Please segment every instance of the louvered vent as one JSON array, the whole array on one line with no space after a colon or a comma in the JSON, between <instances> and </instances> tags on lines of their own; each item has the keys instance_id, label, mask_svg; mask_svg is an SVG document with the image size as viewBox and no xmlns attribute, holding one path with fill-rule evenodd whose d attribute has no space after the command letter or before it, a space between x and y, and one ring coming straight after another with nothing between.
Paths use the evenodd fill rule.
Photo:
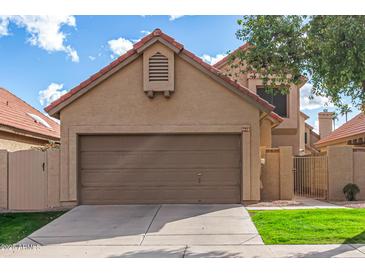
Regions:
<instances>
[{"instance_id":1,"label":"louvered vent","mask_svg":"<svg viewBox=\"0 0 365 274\"><path fill-rule=\"evenodd\" d=\"M157 53L150 57L149 60L149 81L151 82L155 82L159 81L163 82L167 82L169 79L168 74L169 76L168 69L168 58L159 52L157 52Z\"/></svg>"}]
</instances>

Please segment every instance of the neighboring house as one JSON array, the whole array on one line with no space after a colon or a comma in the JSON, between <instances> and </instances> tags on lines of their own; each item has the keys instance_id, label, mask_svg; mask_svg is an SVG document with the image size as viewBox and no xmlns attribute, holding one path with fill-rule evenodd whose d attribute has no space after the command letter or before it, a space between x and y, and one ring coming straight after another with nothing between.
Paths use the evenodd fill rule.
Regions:
<instances>
[{"instance_id":1,"label":"neighboring house","mask_svg":"<svg viewBox=\"0 0 365 274\"><path fill-rule=\"evenodd\" d=\"M42 146L50 142L59 142L60 130L59 124L29 105L4 88L0 88L0 149L4 149L10 151L14 151L27 149L34 147Z\"/></svg>"},{"instance_id":2,"label":"neighboring house","mask_svg":"<svg viewBox=\"0 0 365 274\"><path fill-rule=\"evenodd\" d=\"M315 144L320 138L319 134L315 132L313 127L310 125L306 123L305 124L305 138L304 136L305 142L305 155L316 154L320 151L315 148Z\"/></svg>"},{"instance_id":3,"label":"neighboring house","mask_svg":"<svg viewBox=\"0 0 365 274\"><path fill-rule=\"evenodd\" d=\"M357 115L353 118L332 132L332 119L333 113L329 112L324 112L319 114L320 132L321 135L321 125L322 125L324 136L321 136L321 139L314 144L321 151L327 151L329 146L334 146L341 145L357 147L365 147L365 114L362 112ZM324 120L323 116L328 118ZM320 119L322 115L322 120Z\"/></svg>"},{"instance_id":4,"label":"neighboring house","mask_svg":"<svg viewBox=\"0 0 365 274\"><path fill-rule=\"evenodd\" d=\"M171 37L157 29L134 45L132 49L48 106L45 110L52 116L61 120L61 169L60 198L63 205L88 204L181 203L238 203L244 201L260 200L260 148L261 122L266 118L265 127L272 129L284 119L272 112L274 107L248 88L234 81L187 50ZM297 129L298 112L282 122L288 127L293 123ZM298 87L294 88L289 100L298 105Z\"/></svg>"},{"instance_id":5,"label":"neighboring house","mask_svg":"<svg viewBox=\"0 0 365 274\"><path fill-rule=\"evenodd\" d=\"M300 111L300 115L299 130L301 136L304 136L304 138L300 138L300 146L299 144L300 149L299 154L302 155L306 155L317 154L320 152L314 147L314 143L318 141L320 138L319 134L317 134L312 126L305 122L305 121L310 117L304 113Z\"/></svg>"},{"instance_id":6,"label":"neighboring house","mask_svg":"<svg viewBox=\"0 0 365 274\"><path fill-rule=\"evenodd\" d=\"M271 147L288 146L292 146L294 155L301 155L316 152L315 148L311 145L314 143L309 141L312 137L315 141L316 136L312 129L305 121L309 117L300 111L300 89L305 83L304 79L299 86L292 84L288 94L280 94L272 95L265 92L262 80L258 77L256 78L250 77L249 73L241 73L241 69L237 65L237 61L231 59L233 55L240 51L248 49L248 44L245 44L215 64L214 67L221 70L226 75L232 78L258 95L275 106L274 112L283 119L281 122L272 127L271 138L268 137L261 140L261 146ZM307 144L305 141L307 131Z\"/></svg>"}]
</instances>

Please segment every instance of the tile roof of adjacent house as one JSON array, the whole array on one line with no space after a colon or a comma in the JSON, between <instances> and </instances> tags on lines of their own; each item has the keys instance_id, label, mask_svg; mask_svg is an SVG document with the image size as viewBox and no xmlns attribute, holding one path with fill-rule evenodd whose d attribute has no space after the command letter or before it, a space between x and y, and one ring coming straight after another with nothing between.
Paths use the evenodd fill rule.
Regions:
<instances>
[{"instance_id":1,"label":"tile roof of adjacent house","mask_svg":"<svg viewBox=\"0 0 365 274\"><path fill-rule=\"evenodd\" d=\"M189 59L202 67L206 71L211 73L232 87L251 100L255 102L268 112L273 110L275 107L249 89L241 85L227 76L223 75L221 71L203 61L203 60L184 48L184 46L176 41L171 37L162 32L160 29L155 29L153 32L143 38L133 46L133 48L96 73L86 80L55 101L44 109L52 115L57 114L64 106L58 107L63 102L67 105L67 101L72 102L69 99L101 77L129 58L143 51L143 48L148 46L151 41L155 38L158 38L170 47L173 47L178 54L182 54Z\"/></svg>"},{"instance_id":2,"label":"tile roof of adjacent house","mask_svg":"<svg viewBox=\"0 0 365 274\"><path fill-rule=\"evenodd\" d=\"M361 112L361 113L357 115L349 121L344 124L329 134L329 135L315 143L316 146L323 146L329 143L337 141L341 141L344 139L361 134L365 134L365 114Z\"/></svg>"},{"instance_id":3,"label":"tile roof of adjacent house","mask_svg":"<svg viewBox=\"0 0 365 274\"><path fill-rule=\"evenodd\" d=\"M20 130L25 133L31 135L37 135L34 137L42 137L46 139L48 138L57 140L60 136L60 128L59 124L54 121L19 98L6 89L0 87L0 131L2 126L9 127L16 130Z\"/></svg>"}]
</instances>

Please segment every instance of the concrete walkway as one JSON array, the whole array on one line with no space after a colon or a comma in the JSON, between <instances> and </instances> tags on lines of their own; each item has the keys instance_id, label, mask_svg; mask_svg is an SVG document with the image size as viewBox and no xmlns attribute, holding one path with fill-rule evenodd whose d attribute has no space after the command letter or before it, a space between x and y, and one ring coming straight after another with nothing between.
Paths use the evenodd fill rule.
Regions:
<instances>
[{"instance_id":1,"label":"concrete walkway","mask_svg":"<svg viewBox=\"0 0 365 274\"><path fill-rule=\"evenodd\" d=\"M73 209L20 242L18 246L5 246L0 249L0 257L148 257L170 258L221 257L268 258L285 257L365 257L365 245L264 245L245 208L239 205L133 205L129 206L80 206Z\"/></svg>"},{"instance_id":2,"label":"concrete walkway","mask_svg":"<svg viewBox=\"0 0 365 274\"><path fill-rule=\"evenodd\" d=\"M339 205L334 204L330 202L304 197L296 197L291 201L278 201L278 203L282 203L280 205L275 203L275 201L273 202L260 202L256 204L251 204L247 206L246 207L247 210L280 210L303 209L322 209L347 208L347 207Z\"/></svg>"},{"instance_id":3,"label":"concrete walkway","mask_svg":"<svg viewBox=\"0 0 365 274\"><path fill-rule=\"evenodd\" d=\"M179 245L153 245L155 246L142 245L59 245L19 247L0 248L0 257L5 257L62 258L141 258L365 258L365 245L350 245L346 244L344 245L193 245L189 246Z\"/></svg>"}]
</instances>

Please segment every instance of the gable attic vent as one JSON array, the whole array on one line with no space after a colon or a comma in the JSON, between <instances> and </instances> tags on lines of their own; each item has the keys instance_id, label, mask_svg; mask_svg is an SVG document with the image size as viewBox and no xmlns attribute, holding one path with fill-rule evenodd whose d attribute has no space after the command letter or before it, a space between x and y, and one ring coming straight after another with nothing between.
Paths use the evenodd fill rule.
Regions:
<instances>
[{"instance_id":1,"label":"gable attic vent","mask_svg":"<svg viewBox=\"0 0 365 274\"><path fill-rule=\"evenodd\" d=\"M162 95L169 99L174 90L174 52L166 48L162 45L155 45L143 52L143 79L144 91L147 96L151 99L158 95Z\"/></svg>"},{"instance_id":2,"label":"gable attic vent","mask_svg":"<svg viewBox=\"0 0 365 274\"><path fill-rule=\"evenodd\" d=\"M149 81L152 82L156 81L161 82L167 82L169 79L169 70L168 72L169 67L168 62L168 58L159 52L157 52L157 53L150 57L149 60Z\"/></svg>"}]
</instances>

